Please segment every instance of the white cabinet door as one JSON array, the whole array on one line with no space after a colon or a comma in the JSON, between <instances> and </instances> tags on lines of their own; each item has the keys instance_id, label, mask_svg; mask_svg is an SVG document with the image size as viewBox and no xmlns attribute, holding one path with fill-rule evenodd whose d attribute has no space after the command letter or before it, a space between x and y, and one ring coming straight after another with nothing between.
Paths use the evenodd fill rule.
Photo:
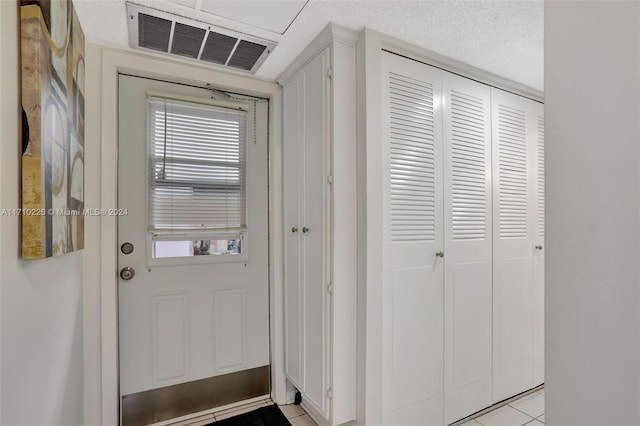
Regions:
<instances>
[{"instance_id":1,"label":"white cabinet door","mask_svg":"<svg viewBox=\"0 0 640 426\"><path fill-rule=\"evenodd\" d=\"M382 250L385 261L383 268L383 425L438 425L443 423L443 259L438 255L443 249L443 211L441 70L388 53L382 53L382 123L384 180L383 185L383 246L367 248Z\"/></svg>"},{"instance_id":2,"label":"white cabinet door","mask_svg":"<svg viewBox=\"0 0 640 426\"><path fill-rule=\"evenodd\" d=\"M533 101L496 89L492 89L492 105L494 202L494 269L493 290L494 312L493 356L494 376L493 401L497 402L533 387L533 296L532 261L534 252L535 188L535 146L537 142L537 125L532 111Z\"/></svg>"},{"instance_id":3,"label":"white cabinet door","mask_svg":"<svg viewBox=\"0 0 640 426\"><path fill-rule=\"evenodd\" d=\"M444 180L445 263L444 306L445 317L444 346L444 369L445 420L447 424L455 421L491 405L492 377L492 261L491 118L491 92L488 86L443 71Z\"/></svg>"},{"instance_id":4,"label":"white cabinet door","mask_svg":"<svg viewBox=\"0 0 640 426\"><path fill-rule=\"evenodd\" d=\"M304 160L303 155L304 151L302 134L303 124L302 110L300 106L302 102L302 85L303 79L299 75L283 89L284 117L283 138L284 190L284 201L285 257L284 261L285 269L285 321L285 371L288 378L301 390L302 384L301 342L303 338L302 315L301 260L300 237L302 219L300 205L300 195L302 191L302 176L303 168L299 166Z\"/></svg>"},{"instance_id":5,"label":"white cabinet door","mask_svg":"<svg viewBox=\"0 0 640 426\"><path fill-rule=\"evenodd\" d=\"M328 103L327 82L327 75L329 64L329 55L327 50L306 66L302 74L303 78L304 102L303 107L304 121L304 159L302 165L304 172L302 201L303 217L301 225L301 233L303 264L302 276L303 282L303 311L304 337L303 341L304 393L307 403L312 403L316 409L328 417L327 397L328 383L327 354L328 348L327 324L328 294L327 289L328 283L326 267L329 253L327 252L326 221L328 217L327 204L327 180L329 175L326 157L328 143L327 124L327 107Z\"/></svg>"},{"instance_id":6,"label":"white cabinet door","mask_svg":"<svg viewBox=\"0 0 640 426\"><path fill-rule=\"evenodd\" d=\"M286 375L302 394L303 402L329 418L328 393L329 384L328 355L329 346L328 325L329 304L327 262L329 257L327 240L328 196L327 189L329 172L328 151L328 114L329 96L327 83L330 51L326 50L304 67L284 89L284 131L285 229L287 233L285 240L285 305Z\"/></svg>"},{"instance_id":7,"label":"white cabinet door","mask_svg":"<svg viewBox=\"0 0 640 426\"><path fill-rule=\"evenodd\" d=\"M533 385L536 386L544 382L544 265L545 203L544 148L544 105L535 103L532 107L535 113L535 125L536 133L535 146L536 150L534 167L536 168L535 174L536 196L536 209L534 238L536 251L533 256L533 338Z\"/></svg>"}]
</instances>

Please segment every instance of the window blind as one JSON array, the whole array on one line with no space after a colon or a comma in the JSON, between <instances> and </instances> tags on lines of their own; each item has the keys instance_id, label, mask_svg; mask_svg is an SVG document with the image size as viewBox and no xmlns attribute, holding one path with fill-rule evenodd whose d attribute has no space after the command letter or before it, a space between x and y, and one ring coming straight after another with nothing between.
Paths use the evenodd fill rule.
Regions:
<instances>
[{"instance_id":1,"label":"window blind","mask_svg":"<svg viewBox=\"0 0 640 426\"><path fill-rule=\"evenodd\" d=\"M246 225L245 147L246 143L246 112L208 105L150 96L148 100L149 129L148 134L148 221L149 231L170 233L177 230L205 232L244 229Z\"/></svg>"}]
</instances>

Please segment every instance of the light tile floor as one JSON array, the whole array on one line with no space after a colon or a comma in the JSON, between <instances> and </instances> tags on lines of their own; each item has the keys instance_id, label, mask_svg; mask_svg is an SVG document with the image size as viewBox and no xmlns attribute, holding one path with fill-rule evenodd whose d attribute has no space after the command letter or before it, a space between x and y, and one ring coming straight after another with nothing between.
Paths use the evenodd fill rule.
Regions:
<instances>
[{"instance_id":1,"label":"light tile floor","mask_svg":"<svg viewBox=\"0 0 640 426\"><path fill-rule=\"evenodd\" d=\"M459 426L535 426L544 425L545 419L545 409L544 388L531 394L522 397L472 420L465 422ZM271 400L264 400L242 406L177 423L170 424L173 426L201 426L254 410L258 408L272 404ZM279 407L293 426L318 426L300 405L284 405Z\"/></svg>"},{"instance_id":2,"label":"light tile floor","mask_svg":"<svg viewBox=\"0 0 640 426\"><path fill-rule=\"evenodd\" d=\"M464 423L459 426L525 426L535 426L544 425L545 419L545 404L544 389L538 391L520 398L470 421Z\"/></svg>"},{"instance_id":3,"label":"light tile floor","mask_svg":"<svg viewBox=\"0 0 640 426\"><path fill-rule=\"evenodd\" d=\"M317 426L317 424L304 410L301 406L297 405L284 405L279 407L280 409L290 422L292 426Z\"/></svg>"}]
</instances>

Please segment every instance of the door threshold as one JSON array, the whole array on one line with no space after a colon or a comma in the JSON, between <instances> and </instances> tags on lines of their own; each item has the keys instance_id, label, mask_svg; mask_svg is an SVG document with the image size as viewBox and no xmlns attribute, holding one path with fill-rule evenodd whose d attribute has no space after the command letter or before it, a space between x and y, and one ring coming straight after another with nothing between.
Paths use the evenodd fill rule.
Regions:
<instances>
[{"instance_id":1,"label":"door threshold","mask_svg":"<svg viewBox=\"0 0 640 426\"><path fill-rule=\"evenodd\" d=\"M121 425L126 426L143 426L159 423L193 413L197 413L214 408L220 409L235 403L261 397L270 392L269 374L270 370L269 365L253 368L201 379L162 387L121 396Z\"/></svg>"},{"instance_id":2,"label":"door threshold","mask_svg":"<svg viewBox=\"0 0 640 426\"><path fill-rule=\"evenodd\" d=\"M155 423L148 426L183 426L190 425L201 422L206 422L211 423L215 421L214 415L223 416L241 410L247 409L255 406L257 408L265 403L273 404L269 394L264 395L237 402L223 406L210 409Z\"/></svg>"}]
</instances>

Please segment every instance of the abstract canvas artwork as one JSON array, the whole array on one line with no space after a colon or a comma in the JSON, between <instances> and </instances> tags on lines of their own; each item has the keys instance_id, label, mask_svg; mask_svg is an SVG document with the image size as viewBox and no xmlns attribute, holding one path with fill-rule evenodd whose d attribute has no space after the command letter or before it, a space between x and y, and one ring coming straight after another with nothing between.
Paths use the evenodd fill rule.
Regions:
<instances>
[{"instance_id":1,"label":"abstract canvas artwork","mask_svg":"<svg viewBox=\"0 0 640 426\"><path fill-rule=\"evenodd\" d=\"M22 258L27 259L37 259L65 254L84 248L84 105L85 83L84 36L71 0L20 0L21 31L22 145Z\"/></svg>"}]
</instances>

